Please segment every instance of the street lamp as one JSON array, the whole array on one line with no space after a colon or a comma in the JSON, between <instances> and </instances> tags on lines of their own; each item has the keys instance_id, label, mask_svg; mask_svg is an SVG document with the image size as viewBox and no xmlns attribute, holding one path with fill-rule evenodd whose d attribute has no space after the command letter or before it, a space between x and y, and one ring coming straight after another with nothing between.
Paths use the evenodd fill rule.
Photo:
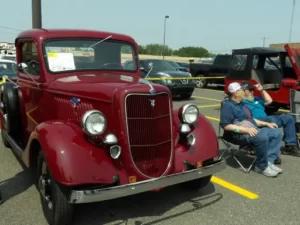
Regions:
<instances>
[{"instance_id":1,"label":"street lamp","mask_svg":"<svg viewBox=\"0 0 300 225\"><path fill-rule=\"evenodd\" d=\"M290 30L289 39L289 43L291 43L292 28L293 26L294 13L295 9L296 0L293 0L293 5L292 14L291 21Z\"/></svg>"},{"instance_id":2,"label":"street lamp","mask_svg":"<svg viewBox=\"0 0 300 225\"><path fill-rule=\"evenodd\" d=\"M162 53L163 57L163 61L164 60L164 56L165 44L166 30L166 21L169 17L167 14L164 19L164 34L163 49L163 55Z\"/></svg>"},{"instance_id":3,"label":"street lamp","mask_svg":"<svg viewBox=\"0 0 300 225\"><path fill-rule=\"evenodd\" d=\"M37 29L35 28L39 29L42 28L42 13L41 4L41 0L32 0L32 28Z\"/></svg>"}]
</instances>

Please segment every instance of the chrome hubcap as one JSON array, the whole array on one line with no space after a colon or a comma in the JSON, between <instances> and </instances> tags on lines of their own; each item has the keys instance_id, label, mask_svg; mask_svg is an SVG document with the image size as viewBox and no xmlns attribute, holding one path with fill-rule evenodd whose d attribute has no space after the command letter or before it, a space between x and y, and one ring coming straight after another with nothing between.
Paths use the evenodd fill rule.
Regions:
<instances>
[{"instance_id":1,"label":"chrome hubcap","mask_svg":"<svg viewBox=\"0 0 300 225\"><path fill-rule=\"evenodd\" d=\"M51 210L53 209L53 205L51 195L51 179L49 177L45 162L44 164L43 162L42 173L42 174L39 179L39 188L40 192L46 203L49 209Z\"/></svg>"},{"instance_id":2,"label":"chrome hubcap","mask_svg":"<svg viewBox=\"0 0 300 225\"><path fill-rule=\"evenodd\" d=\"M199 87L203 87L204 85L204 80L199 79L199 80L196 81L197 86Z\"/></svg>"}]
</instances>

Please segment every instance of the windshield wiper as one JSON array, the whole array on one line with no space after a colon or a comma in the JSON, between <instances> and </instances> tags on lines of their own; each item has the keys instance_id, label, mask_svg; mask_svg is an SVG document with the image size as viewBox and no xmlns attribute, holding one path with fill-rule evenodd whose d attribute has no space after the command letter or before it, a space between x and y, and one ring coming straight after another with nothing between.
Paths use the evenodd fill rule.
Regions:
<instances>
[{"instance_id":1,"label":"windshield wiper","mask_svg":"<svg viewBox=\"0 0 300 225\"><path fill-rule=\"evenodd\" d=\"M113 36L111 35L107 37L106 38L101 40L98 42L97 42L94 44L88 47L91 48L100 43L105 41L106 40L111 38Z\"/></svg>"}]
</instances>

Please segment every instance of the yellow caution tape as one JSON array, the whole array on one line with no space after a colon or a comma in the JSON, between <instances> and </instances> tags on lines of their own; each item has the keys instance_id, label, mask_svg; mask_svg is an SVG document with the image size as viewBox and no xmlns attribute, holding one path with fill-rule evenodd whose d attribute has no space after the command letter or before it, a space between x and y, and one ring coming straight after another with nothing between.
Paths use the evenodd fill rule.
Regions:
<instances>
[{"instance_id":1,"label":"yellow caution tape","mask_svg":"<svg viewBox=\"0 0 300 225\"><path fill-rule=\"evenodd\" d=\"M196 80L211 79L223 79L226 77L180 77L182 78L175 77L177 78L169 77L165 77L161 78L144 78L147 80Z\"/></svg>"}]
</instances>

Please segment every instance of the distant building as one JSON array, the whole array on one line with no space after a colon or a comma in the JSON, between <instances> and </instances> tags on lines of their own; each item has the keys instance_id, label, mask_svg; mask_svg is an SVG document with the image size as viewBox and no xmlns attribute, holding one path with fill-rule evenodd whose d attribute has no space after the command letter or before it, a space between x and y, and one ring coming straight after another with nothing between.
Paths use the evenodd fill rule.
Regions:
<instances>
[{"instance_id":1,"label":"distant building","mask_svg":"<svg viewBox=\"0 0 300 225\"><path fill-rule=\"evenodd\" d=\"M0 42L0 54L15 54L16 51L14 43L2 42Z\"/></svg>"},{"instance_id":2,"label":"distant building","mask_svg":"<svg viewBox=\"0 0 300 225\"><path fill-rule=\"evenodd\" d=\"M284 49L284 45L288 44L286 43L280 43L276 44L270 44L270 46L268 47L273 48L279 48ZM293 48L300 49L300 42L296 43L289 43L289 45Z\"/></svg>"}]
</instances>

